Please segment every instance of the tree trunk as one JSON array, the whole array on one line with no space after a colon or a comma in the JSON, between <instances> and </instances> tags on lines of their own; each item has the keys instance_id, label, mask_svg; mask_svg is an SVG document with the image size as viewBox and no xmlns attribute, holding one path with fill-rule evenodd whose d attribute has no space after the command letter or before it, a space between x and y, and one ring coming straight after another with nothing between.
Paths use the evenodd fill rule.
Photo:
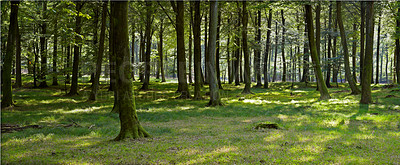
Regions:
<instances>
[{"instance_id":1,"label":"tree trunk","mask_svg":"<svg viewBox=\"0 0 400 165\"><path fill-rule=\"evenodd\" d=\"M163 52L163 31L164 33L163 25L163 21L161 21L159 35L159 39L158 50L160 61L161 72L162 82L166 82L165 75L164 67Z\"/></svg>"},{"instance_id":2,"label":"tree trunk","mask_svg":"<svg viewBox=\"0 0 400 165\"><path fill-rule=\"evenodd\" d=\"M140 82L143 82L144 80L144 74L142 61L143 63L144 59L143 59L145 52L145 36L143 34L143 29L141 25L140 32L140 45L139 56L139 60L141 63L139 65L139 78Z\"/></svg>"},{"instance_id":3,"label":"tree trunk","mask_svg":"<svg viewBox=\"0 0 400 165\"><path fill-rule=\"evenodd\" d=\"M45 34L46 36L47 25L45 21L43 21L41 27L42 28L40 40L40 46L41 64L41 71L40 76L41 82L39 86L39 87L43 88L48 87L46 80L47 70L47 50L46 41ZM46 13L47 7L47 2L45 1L41 3L43 3L42 18L43 20L48 18L47 17Z\"/></svg>"},{"instance_id":4,"label":"tree trunk","mask_svg":"<svg viewBox=\"0 0 400 165\"><path fill-rule=\"evenodd\" d=\"M360 103L363 104L367 104L372 103L371 88L370 86L371 82L372 73L373 67L373 58L373 46L374 26L374 16L373 18L374 12L373 1L368 1L370 2L366 2L366 46L365 53L363 70L363 74L361 83L362 87L362 93Z\"/></svg>"},{"instance_id":5,"label":"tree trunk","mask_svg":"<svg viewBox=\"0 0 400 165\"><path fill-rule=\"evenodd\" d=\"M131 46L132 44L131 48L132 46L131 50L132 49L131 61L132 69L132 81L136 81L135 78L135 71L136 67L135 62L135 22L132 22L132 39L131 39L132 41Z\"/></svg>"},{"instance_id":6,"label":"tree trunk","mask_svg":"<svg viewBox=\"0 0 400 165\"><path fill-rule=\"evenodd\" d=\"M325 83L324 82L324 78L323 80L320 64L318 54L315 41L314 40L314 32L312 14L312 9L311 5L305 5L306 11L306 22L308 30L308 38L311 51L311 55L313 63L315 75L317 78L317 82L320 89L320 98L321 100L330 99L330 94L329 96L328 90Z\"/></svg>"},{"instance_id":7,"label":"tree trunk","mask_svg":"<svg viewBox=\"0 0 400 165\"><path fill-rule=\"evenodd\" d=\"M118 141L125 139L133 139L143 137L151 137L143 128L140 124L136 113L135 100L132 88L132 79L130 78L131 74L131 69L130 65L125 65L126 61L130 61L129 58L129 52L128 23L128 2L126 1L124 2L111 2L112 8L116 11L111 12L114 16L115 22L112 28L114 29L115 38L119 38L114 41L115 48L116 62L118 67L116 67L117 73L121 73L117 77L117 83L116 88L119 98L117 103L119 108L119 114L120 122L121 126L119 135L114 139Z\"/></svg>"},{"instance_id":8,"label":"tree trunk","mask_svg":"<svg viewBox=\"0 0 400 165\"><path fill-rule=\"evenodd\" d=\"M218 2L216 1L211 1L210 4L210 23L209 30L210 28L209 38L209 42L208 40L209 46L208 45L209 52L209 72L208 77L209 75L210 98L210 100L208 104L210 106L217 106L221 105L221 99L220 99L218 83L216 71L217 71L216 60L220 60L216 57L216 51L217 43L216 45L217 40L218 12Z\"/></svg>"},{"instance_id":9,"label":"tree trunk","mask_svg":"<svg viewBox=\"0 0 400 165\"><path fill-rule=\"evenodd\" d=\"M303 61L303 74L302 78L300 82L303 82L308 83L309 79L309 64L308 66L309 60L309 46L306 40L304 42L304 48L303 52L304 50ZM308 32L308 28L306 24L305 26L305 33L307 36Z\"/></svg>"},{"instance_id":10,"label":"tree trunk","mask_svg":"<svg viewBox=\"0 0 400 165\"><path fill-rule=\"evenodd\" d=\"M57 48L58 44L57 46L58 31L57 22L57 17L54 22L54 36L53 53L53 68L52 68L53 70L52 85L58 85L57 74L58 76L57 71L57 56L58 52ZM56 7L55 5L54 7Z\"/></svg>"},{"instance_id":11,"label":"tree trunk","mask_svg":"<svg viewBox=\"0 0 400 165\"><path fill-rule=\"evenodd\" d=\"M216 11L218 11L217 16L217 24L216 41L216 62L215 66L217 79L218 83L218 88L221 89L222 89L221 81L220 66L220 29L221 15L219 10Z\"/></svg>"},{"instance_id":12,"label":"tree trunk","mask_svg":"<svg viewBox=\"0 0 400 165\"><path fill-rule=\"evenodd\" d=\"M396 55L395 53L396 61L396 70L397 80L397 84L400 84L400 41L399 37L396 37L395 43L396 47L395 51ZM400 3L396 2L398 3L397 6L398 10L396 22L396 34L399 34L400 32Z\"/></svg>"},{"instance_id":13,"label":"tree trunk","mask_svg":"<svg viewBox=\"0 0 400 165\"><path fill-rule=\"evenodd\" d=\"M228 30L227 41L226 49L227 47L227 61L228 69L227 67L228 75L228 82L230 85L233 81L233 76L232 71L233 67L230 53L230 42L231 34L230 36L231 32L229 28ZM229 17L228 20L228 24L229 26L231 25L230 18L232 17Z\"/></svg>"},{"instance_id":14,"label":"tree trunk","mask_svg":"<svg viewBox=\"0 0 400 165\"><path fill-rule=\"evenodd\" d=\"M208 22L208 18L207 11L204 18L205 19L204 23L205 29L204 27L205 38L204 43L205 47L204 54L204 84L208 84L209 82L208 74L209 70L208 72L209 67L208 65L209 61L208 42L208 33L209 29L207 28L209 23Z\"/></svg>"},{"instance_id":15,"label":"tree trunk","mask_svg":"<svg viewBox=\"0 0 400 165\"><path fill-rule=\"evenodd\" d=\"M341 11L341 3L339 0L337 3L336 1L337 9L337 19L340 31L341 40L343 48L344 56L345 72L345 76L347 80L352 91L351 95L352 94L355 95L360 94L361 91L358 88L353 78L350 67L349 57L349 53L347 45L347 40L344 28Z\"/></svg>"},{"instance_id":16,"label":"tree trunk","mask_svg":"<svg viewBox=\"0 0 400 165\"><path fill-rule=\"evenodd\" d=\"M186 73L186 61L185 52L185 48L184 21L184 3L183 1L180 1L176 2L176 24L177 44L177 49L178 69L178 89L180 89L181 95L177 98L184 98L182 99L190 98L191 96L188 89Z\"/></svg>"},{"instance_id":17,"label":"tree trunk","mask_svg":"<svg viewBox=\"0 0 400 165\"><path fill-rule=\"evenodd\" d=\"M194 71L195 83L194 96L194 100L199 100L202 98L201 95L200 91L201 87L201 41L201 32L200 25L201 27L200 8L200 1L190 2L193 3L194 3L194 23L193 27L194 47Z\"/></svg>"},{"instance_id":18,"label":"tree trunk","mask_svg":"<svg viewBox=\"0 0 400 165\"><path fill-rule=\"evenodd\" d=\"M363 80L364 63L365 45L365 31L364 33L365 27L365 2L363 1L361 1L361 17L360 34L360 80L361 84Z\"/></svg>"},{"instance_id":19,"label":"tree trunk","mask_svg":"<svg viewBox=\"0 0 400 165\"><path fill-rule=\"evenodd\" d=\"M275 49L274 54L275 52L274 61L274 66L273 75L272 82L275 82L276 78L277 61L277 57L278 43L278 25L276 21L275 24L276 22L275 26L276 30L275 28Z\"/></svg>"},{"instance_id":20,"label":"tree trunk","mask_svg":"<svg viewBox=\"0 0 400 165\"><path fill-rule=\"evenodd\" d=\"M100 36L99 50L97 53L96 70L94 79L90 96L89 95L89 100L96 100L97 94L99 87L99 78L100 80L102 62L104 50L105 32L106 24L107 6L107 2L103 2L102 11L101 29Z\"/></svg>"},{"instance_id":21,"label":"tree trunk","mask_svg":"<svg viewBox=\"0 0 400 165\"><path fill-rule=\"evenodd\" d=\"M331 60L332 54L331 56L332 43L331 34L328 33L328 51L327 49L328 57L328 63L327 68L326 81L325 83L328 88L330 88L332 87L330 83L331 75ZM331 31L332 27L332 1L329 5L329 16L328 31Z\"/></svg>"},{"instance_id":22,"label":"tree trunk","mask_svg":"<svg viewBox=\"0 0 400 165\"><path fill-rule=\"evenodd\" d=\"M18 88L22 87L21 70L21 35L19 29L18 21L15 23L17 24L16 27L16 85L15 83L16 88Z\"/></svg>"},{"instance_id":23,"label":"tree trunk","mask_svg":"<svg viewBox=\"0 0 400 165\"><path fill-rule=\"evenodd\" d=\"M192 38L192 33L193 17L193 8L191 4L190 6L190 14L189 31L189 64L188 75L189 83L191 84L193 83L192 78L192 41L193 43Z\"/></svg>"},{"instance_id":24,"label":"tree trunk","mask_svg":"<svg viewBox=\"0 0 400 165\"><path fill-rule=\"evenodd\" d=\"M268 69L269 54L271 46L271 34L272 16L272 9L269 10L268 23L268 27L267 36L265 52L264 61L264 88L267 89L268 89L268 80L269 82L268 76L269 78Z\"/></svg>"},{"instance_id":25,"label":"tree trunk","mask_svg":"<svg viewBox=\"0 0 400 165\"><path fill-rule=\"evenodd\" d=\"M355 83L357 83L357 79L356 68L357 63L356 59L357 55L357 47L356 36L353 36L352 47L352 62L353 78ZM357 29L356 23L354 23L353 26L353 33L355 33Z\"/></svg>"},{"instance_id":26,"label":"tree trunk","mask_svg":"<svg viewBox=\"0 0 400 165\"><path fill-rule=\"evenodd\" d=\"M12 63L15 47L17 35L18 22L18 10L19 2L17 1L11 1L11 6L10 21L8 35L7 43L6 52L4 59L2 74L2 94L3 96L1 102L1 107L3 108L8 107L13 105L12 87L11 76Z\"/></svg>"},{"instance_id":27,"label":"tree trunk","mask_svg":"<svg viewBox=\"0 0 400 165\"><path fill-rule=\"evenodd\" d=\"M242 41L244 57L244 79L245 87L242 92L242 94L249 94L252 92L250 91L251 85L250 72L250 68L249 59L250 61L248 49L247 31L248 17L246 1L243 1L242 20Z\"/></svg>"},{"instance_id":28,"label":"tree trunk","mask_svg":"<svg viewBox=\"0 0 400 165\"><path fill-rule=\"evenodd\" d=\"M334 62L333 67L333 73L332 80L333 78L332 82L335 82L337 87L338 87L338 68L339 64L336 62ZM332 57L335 58L337 57L337 38L338 37L334 36L333 41L332 53ZM335 19L334 24L334 30L333 28L334 33L337 33L337 19Z\"/></svg>"},{"instance_id":29,"label":"tree trunk","mask_svg":"<svg viewBox=\"0 0 400 165\"><path fill-rule=\"evenodd\" d=\"M145 62L145 75L142 87L141 86L141 90L147 90L149 89L150 73L150 64L151 46L151 35L152 23L151 25L152 19L151 21L152 13L152 2L150 1L146 1L146 30L145 28L146 43Z\"/></svg>"},{"instance_id":30,"label":"tree trunk","mask_svg":"<svg viewBox=\"0 0 400 165\"><path fill-rule=\"evenodd\" d=\"M376 75L375 84L379 84L379 61L380 63L379 59L380 53L379 54L380 48L380 39L381 23L381 16L379 15L378 29L377 42L376 58Z\"/></svg>"},{"instance_id":31,"label":"tree trunk","mask_svg":"<svg viewBox=\"0 0 400 165\"><path fill-rule=\"evenodd\" d=\"M319 59L321 58L320 51L321 35L321 27L320 18L321 6L319 2L316 7L316 15L315 19L316 25L316 31L315 29L316 35L315 33L316 37L316 42L317 54ZM319 90L319 86L317 82L317 86L316 90Z\"/></svg>"},{"instance_id":32,"label":"tree trunk","mask_svg":"<svg viewBox=\"0 0 400 165\"><path fill-rule=\"evenodd\" d=\"M287 73L286 68L285 51L284 52L285 48L285 32L286 30L285 25L285 21L284 14L283 10L281 10L282 24L283 28L282 26L282 44L281 48L282 54L282 61L283 71L282 78L282 82L286 82L286 75Z\"/></svg>"},{"instance_id":33,"label":"tree trunk","mask_svg":"<svg viewBox=\"0 0 400 165\"><path fill-rule=\"evenodd\" d=\"M74 56L73 63L72 82L70 91L68 95L72 96L74 95L78 95L78 79L79 61L79 47L81 43L81 37L79 36L81 32L81 16L77 15L76 18L75 33L77 34L75 37L75 42L78 43L74 45ZM76 3L76 11L79 13L81 10L83 6L83 2L79 1L74 3Z\"/></svg>"},{"instance_id":34,"label":"tree trunk","mask_svg":"<svg viewBox=\"0 0 400 165\"><path fill-rule=\"evenodd\" d=\"M240 31L240 27L241 23L240 21L241 15L239 2L237 2L238 14L236 21L235 28L235 55L234 68L235 86L241 85L240 84L240 78L239 76L240 68L239 64L240 66L240 37L239 39Z\"/></svg>"},{"instance_id":35,"label":"tree trunk","mask_svg":"<svg viewBox=\"0 0 400 165\"><path fill-rule=\"evenodd\" d=\"M258 46L255 50L255 61L256 61L254 65L255 65L256 69L255 70L255 76L257 84L256 87L260 88L262 86L261 79L261 69L260 71L261 63L261 10L258 10L257 12L256 31L257 29L256 40Z\"/></svg>"}]
</instances>

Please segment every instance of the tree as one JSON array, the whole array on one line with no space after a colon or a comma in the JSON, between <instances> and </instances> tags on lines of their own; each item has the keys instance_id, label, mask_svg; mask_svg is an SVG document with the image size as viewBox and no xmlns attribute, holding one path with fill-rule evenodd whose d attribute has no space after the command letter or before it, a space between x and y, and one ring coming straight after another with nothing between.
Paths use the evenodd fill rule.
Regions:
<instances>
[{"instance_id":1,"label":"tree","mask_svg":"<svg viewBox=\"0 0 400 165\"><path fill-rule=\"evenodd\" d=\"M328 88L332 87L330 83L331 75L331 69L332 71L331 63L332 62L328 61L327 72L326 77L326 81L325 83ZM332 38L330 33L328 33L328 49L327 51L328 55L328 59L331 59L332 55L331 56L332 51L331 53L332 45L332 41L331 37ZM329 5L329 17L328 30L331 31L332 27L332 1Z\"/></svg>"},{"instance_id":2,"label":"tree","mask_svg":"<svg viewBox=\"0 0 400 165\"><path fill-rule=\"evenodd\" d=\"M135 101L132 88L132 79L130 78L131 74L131 69L130 65L126 65L126 62L129 62L129 48L128 25L128 2L126 1L124 2L111 2L112 8L115 12L110 12L114 15L113 18L115 19L112 27L116 40L113 40L115 47L116 62L118 67L116 67L117 73L119 73L119 76L117 76L116 87L118 98L119 98L117 102L119 109L119 114L120 122L121 126L119 134L114 140L133 139L143 137L151 137L144 129L140 124L136 112Z\"/></svg>"},{"instance_id":3,"label":"tree","mask_svg":"<svg viewBox=\"0 0 400 165\"><path fill-rule=\"evenodd\" d=\"M209 67L209 75L208 73L209 78L210 96L210 100L208 104L210 106L216 106L221 105L221 101L219 93L219 89L216 71L216 60L220 60L216 58L216 48L217 34L218 14L218 2L216 1L211 1L210 4L210 24L209 29L210 29L208 45L209 53L209 60L210 62L208 63Z\"/></svg>"},{"instance_id":4,"label":"tree","mask_svg":"<svg viewBox=\"0 0 400 165\"><path fill-rule=\"evenodd\" d=\"M242 94L248 94L252 93L250 90L251 86L250 71L250 65L249 63L250 59L248 50L247 32L248 17L246 1L243 1L242 18L242 41L244 57L244 77L245 87L242 92Z\"/></svg>"},{"instance_id":5,"label":"tree","mask_svg":"<svg viewBox=\"0 0 400 165\"><path fill-rule=\"evenodd\" d=\"M194 47L194 68L195 84L194 95L194 99L197 100L201 99L201 95L200 91L201 85L201 76L202 78L201 69L201 32L200 28L201 24L200 11L200 3L199 1L191 2L192 3L194 3L194 23L193 27Z\"/></svg>"},{"instance_id":6,"label":"tree","mask_svg":"<svg viewBox=\"0 0 400 165\"><path fill-rule=\"evenodd\" d=\"M104 48L105 34L106 22L107 10L108 12L107 6L107 2L103 2L102 7L102 14L101 27L100 38L99 49L97 53L97 57L96 66L95 76L93 82L91 93L89 97L89 100L96 100L97 92L99 88L99 82L101 71L102 62L103 58Z\"/></svg>"},{"instance_id":7,"label":"tree","mask_svg":"<svg viewBox=\"0 0 400 165\"><path fill-rule=\"evenodd\" d=\"M286 69L285 52L285 34L286 30L285 25L285 21L284 14L283 10L281 10L282 24L283 28L282 26L282 44L281 48L282 58L283 71L282 78L282 82L286 82Z\"/></svg>"},{"instance_id":8,"label":"tree","mask_svg":"<svg viewBox=\"0 0 400 165\"><path fill-rule=\"evenodd\" d=\"M271 44L271 33L272 17L272 9L269 10L268 23L268 27L267 36L265 52L264 61L264 88L267 89L268 87L268 58L270 50Z\"/></svg>"},{"instance_id":9,"label":"tree","mask_svg":"<svg viewBox=\"0 0 400 165\"><path fill-rule=\"evenodd\" d=\"M57 45L58 32L58 28L57 24L58 22L56 17L54 20L54 29L53 31L54 35L53 52L53 69L52 67L53 74L52 81L52 85L58 85L57 74L57 56L58 52ZM56 5L56 3L54 6L55 9Z\"/></svg>"},{"instance_id":10,"label":"tree","mask_svg":"<svg viewBox=\"0 0 400 165\"><path fill-rule=\"evenodd\" d=\"M41 65L41 72L40 76L41 82L39 86L40 87L45 88L43 87L48 87L46 80L47 70L47 54L46 37L45 39L47 27L46 21L47 17L46 10L47 12L47 3L48 2L44 1L41 3L43 4L42 15L42 22L41 29L40 45Z\"/></svg>"},{"instance_id":11,"label":"tree","mask_svg":"<svg viewBox=\"0 0 400 165\"><path fill-rule=\"evenodd\" d=\"M146 30L145 28L146 43L145 62L145 75L143 83L141 90L147 90L149 89L150 73L150 64L151 46L151 34L152 24L151 26L152 18L152 2L148 1L146 1Z\"/></svg>"},{"instance_id":12,"label":"tree","mask_svg":"<svg viewBox=\"0 0 400 165\"><path fill-rule=\"evenodd\" d=\"M71 87L70 91L68 95L72 96L74 95L78 95L78 78L79 62L80 54L79 56L80 51L79 50L79 46L81 43L81 37L79 36L81 32L81 17L79 13L80 13L83 7L84 3L80 1L76 1L78 2L75 2L76 6L76 11L78 14L76 15L75 32L76 33L75 40L76 44L74 46L74 52L73 65L72 80Z\"/></svg>"},{"instance_id":13,"label":"tree","mask_svg":"<svg viewBox=\"0 0 400 165\"><path fill-rule=\"evenodd\" d=\"M260 69L261 59L261 23L261 9L257 10L256 21L256 33L257 31L256 37L256 41L259 46L254 50L255 58L254 56L255 64L254 62L255 70L255 76L257 84L256 87L258 87L258 88L262 86L261 79L261 73Z\"/></svg>"},{"instance_id":14,"label":"tree","mask_svg":"<svg viewBox=\"0 0 400 165\"><path fill-rule=\"evenodd\" d=\"M190 98L191 96L188 89L186 73L186 62L185 53L184 24L184 2L182 1L172 2L171 0L171 4L176 14L176 25L177 45L177 49L178 69L178 92L181 92L181 95L177 98Z\"/></svg>"},{"instance_id":15,"label":"tree","mask_svg":"<svg viewBox=\"0 0 400 165\"><path fill-rule=\"evenodd\" d=\"M14 104L13 102L12 89L11 75L11 71L13 56L14 53L17 35L17 31L18 11L19 1L11 1L11 8L10 21L8 35L7 43L6 52L4 59L2 75L2 92L3 96L1 102L1 107L3 108L8 107Z\"/></svg>"},{"instance_id":16,"label":"tree","mask_svg":"<svg viewBox=\"0 0 400 165\"><path fill-rule=\"evenodd\" d=\"M379 60L380 44L380 40L381 24L381 16L379 15L378 27L377 42L376 60L376 75L375 84L378 84L379 82Z\"/></svg>"},{"instance_id":17,"label":"tree","mask_svg":"<svg viewBox=\"0 0 400 165\"><path fill-rule=\"evenodd\" d=\"M324 78L323 80L320 64L318 54L315 41L314 38L314 32L312 14L312 9L311 5L307 4L306 6L305 4L306 14L306 22L308 30L308 37L312 60L314 68L315 76L317 77L317 81L319 88L320 94L320 98L321 100L330 99L330 94L329 96L328 90L325 83L324 82Z\"/></svg>"},{"instance_id":18,"label":"tree","mask_svg":"<svg viewBox=\"0 0 400 165\"><path fill-rule=\"evenodd\" d=\"M357 95L358 93L359 95L361 91L357 88L356 83L355 83L351 72L349 58L349 53L347 45L347 40L344 28L341 11L341 3L339 0L337 3L336 1L337 11L337 19L340 31L341 40L343 48L344 55L345 73L346 78L352 91L351 95L352 94Z\"/></svg>"},{"instance_id":19,"label":"tree","mask_svg":"<svg viewBox=\"0 0 400 165\"><path fill-rule=\"evenodd\" d=\"M19 28L18 21L15 23L17 24L16 27L16 59L16 85L15 83L16 88L18 88L22 86L21 71L21 34Z\"/></svg>"},{"instance_id":20,"label":"tree","mask_svg":"<svg viewBox=\"0 0 400 165\"><path fill-rule=\"evenodd\" d=\"M398 12L396 16L396 34L397 36L395 40L395 44L396 46L395 51L396 67L397 84L400 84L400 41L399 37L400 33L400 3L398 2L397 1L397 6Z\"/></svg>"},{"instance_id":21,"label":"tree","mask_svg":"<svg viewBox=\"0 0 400 165\"><path fill-rule=\"evenodd\" d=\"M372 60L373 62L373 46L374 26L374 21L373 16L374 12L373 1L370 1L366 2L366 38L365 53L363 71L362 79L361 83L362 89L360 104L367 104L372 103L371 88L370 86L371 82L372 72L373 66Z\"/></svg>"},{"instance_id":22,"label":"tree","mask_svg":"<svg viewBox=\"0 0 400 165\"><path fill-rule=\"evenodd\" d=\"M162 81L160 82L166 82L164 68L163 46L163 34L164 30L163 25L163 20L161 20L159 32L159 36L158 51L160 62L159 66L160 65Z\"/></svg>"},{"instance_id":23,"label":"tree","mask_svg":"<svg viewBox=\"0 0 400 165\"><path fill-rule=\"evenodd\" d=\"M273 75L272 82L275 82L276 78L277 61L278 43L278 24L279 23L275 22L275 43L274 60Z\"/></svg>"}]
</instances>

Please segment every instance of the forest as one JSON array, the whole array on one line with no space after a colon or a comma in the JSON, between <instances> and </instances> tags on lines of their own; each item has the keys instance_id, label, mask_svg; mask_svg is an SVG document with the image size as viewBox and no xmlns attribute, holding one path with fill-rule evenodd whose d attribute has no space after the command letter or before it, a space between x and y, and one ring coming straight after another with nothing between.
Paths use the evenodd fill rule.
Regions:
<instances>
[{"instance_id":1,"label":"forest","mask_svg":"<svg viewBox=\"0 0 400 165\"><path fill-rule=\"evenodd\" d=\"M27 1L11 0L1 2L1 164L400 164L400 2L395 0L377 1L185 1L78 1Z\"/></svg>"}]
</instances>

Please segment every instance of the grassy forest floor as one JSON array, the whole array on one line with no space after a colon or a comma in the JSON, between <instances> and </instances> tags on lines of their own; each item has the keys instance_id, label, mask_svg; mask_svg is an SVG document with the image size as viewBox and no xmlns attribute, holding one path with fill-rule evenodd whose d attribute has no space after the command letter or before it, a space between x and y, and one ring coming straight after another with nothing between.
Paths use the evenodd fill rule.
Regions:
<instances>
[{"instance_id":1,"label":"grassy forest floor","mask_svg":"<svg viewBox=\"0 0 400 165\"><path fill-rule=\"evenodd\" d=\"M270 89L252 88L253 95L240 95L244 85L238 86L224 84L221 92L222 100L225 106L219 107L206 107L208 97L200 101L173 99L179 95L175 92L178 84L172 82L160 83L152 80L149 91L137 91L141 85L138 81L134 83L136 99L137 112L142 125L153 137L119 142L111 141L119 133L119 121L118 114L109 113L113 106L113 93L107 91L108 85L102 85L97 102L86 102L90 89L90 83L81 83L80 95L75 97L65 97L64 85L42 89L23 88L14 90L14 98L17 106L1 110L1 123L20 126L39 125L41 128L30 128L10 133L1 133L1 164L8 164L265 164L400 164L400 91L398 86L387 88L383 85L374 85L372 93L375 104L367 105L359 105L360 96L349 95L350 91L346 84L339 84L339 88L329 88L332 99L325 101L318 101L319 93L315 89L315 84L309 84L306 88L304 83L294 83L293 90L290 83L270 83ZM279 124L279 129L253 129L256 125L263 122L270 122ZM203 96L208 89L203 87Z\"/></svg>"}]
</instances>

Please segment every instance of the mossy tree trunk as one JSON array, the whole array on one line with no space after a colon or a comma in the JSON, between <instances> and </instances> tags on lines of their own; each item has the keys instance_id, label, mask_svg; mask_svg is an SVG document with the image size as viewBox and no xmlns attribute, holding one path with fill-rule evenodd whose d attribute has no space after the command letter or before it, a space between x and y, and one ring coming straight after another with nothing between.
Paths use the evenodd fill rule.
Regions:
<instances>
[{"instance_id":1,"label":"mossy tree trunk","mask_svg":"<svg viewBox=\"0 0 400 165\"><path fill-rule=\"evenodd\" d=\"M374 10L373 3L373 1L366 2L366 42L364 62L362 79L361 83L362 89L360 104L367 104L372 103L371 86L372 73L373 65L373 47L374 27L374 19L373 14L374 16Z\"/></svg>"},{"instance_id":2,"label":"mossy tree trunk","mask_svg":"<svg viewBox=\"0 0 400 165\"><path fill-rule=\"evenodd\" d=\"M324 81L322 74L320 63L316 46L316 43L314 39L314 32L312 14L312 9L311 5L305 5L306 13L306 22L308 30L308 37L311 53L312 60L314 68L314 72L317 79L317 81L319 88L320 94L320 98L321 100L330 99L330 94L329 96L328 90Z\"/></svg>"},{"instance_id":3,"label":"mossy tree trunk","mask_svg":"<svg viewBox=\"0 0 400 165\"><path fill-rule=\"evenodd\" d=\"M341 11L341 2L339 1L337 2L336 3L337 19L339 28L340 30L341 41L343 49L344 55L345 73L346 78L348 82L352 92L351 94L352 94L356 95L361 93L356 84L354 81L351 71L350 67L349 54L348 48L347 45L347 40L344 28Z\"/></svg>"},{"instance_id":4,"label":"mossy tree trunk","mask_svg":"<svg viewBox=\"0 0 400 165\"><path fill-rule=\"evenodd\" d=\"M111 28L113 28L114 33L116 40L114 40L116 60L117 65L116 70L118 74L117 78L116 87L117 93L119 98L117 102L119 109L119 115L121 126L119 135L114 140L133 139L143 137L148 137L150 136L143 128L140 124L136 113L135 104L135 99L133 94L131 74L132 71L130 66L129 53L128 22L128 2L126 1L124 2L111 2L113 12L111 12L114 16L115 21Z\"/></svg>"},{"instance_id":5,"label":"mossy tree trunk","mask_svg":"<svg viewBox=\"0 0 400 165\"><path fill-rule=\"evenodd\" d=\"M209 53L209 64L208 62L209 67L208 74L209 78L210 96L210 100L208 104L210 106L216 106L221 105L221 101L219 91L217 76L216 71L216 60L220 60L216 58L216 48L217 34L218 14L218 2L216 1L211 1L210 4L210 24L209 29L210 29L208 45Z\"/></svg>"},{"instance_id":6,"label":"mossy tree trunk","mask_svg":"<svg viewBox=\"0 0 400 165\"><path fill-rule=\"evenodd\" d=\"M16 31L18 27L17 20L18 22L18 13L19 1L11 1L11 6L10 21L8 35L6 50L6 52L3 63L2 80L2 92L3 96L1 102L1 107L4 108L13 105L12 86L11 77L11 73L13 56L15 48L17 31Z\"/></svg>"},{"instance_id":7,"label":"mossy tree trunk","mask_svg":"<svg viewBox=\"0 0 400 165\"><path fill-rule=\"evenodd\" d=\"M106 22L106 17L108 9L107 8L107 2L103 2L102 7L102 14L100 38L99 48L96 61L96 67L95 76L93 82L91 93L89 97L89 100L96 100L97 93L99 88L99 81L101 73L101 69L103 57L104 49L105 34Z\"/></svg>"},{"instance_id":8,"label":"mossy tree trunk","mask_svg":"<svg viewBox=\"0 0 400 165\"><path fill-rule=\"evenodd\" d=\"M250 63L249 65L250 60L248 48L247 30L248 18L247 7L247 3L248 2L244 1L241 3L243 4L242 15L242 45L244 56L244 77L245 87L242 92L242 94L249 94L251 93L250 88L251 88L250 69Z\"/></svg>"},{"instance_id":9,"label":"mossy tree trunk","mask_svg":"<svg viewBox=\"0 0 400 165\"><path fill-rule=\"evenodd\" d=\"M268 87L268 69L268 62L271 45L271 34L272 16L272 9L269 10L268 23L268 27L267 36L265 52L264 61L264 88L267 89Z\"/></svg>"}]
</instances>

